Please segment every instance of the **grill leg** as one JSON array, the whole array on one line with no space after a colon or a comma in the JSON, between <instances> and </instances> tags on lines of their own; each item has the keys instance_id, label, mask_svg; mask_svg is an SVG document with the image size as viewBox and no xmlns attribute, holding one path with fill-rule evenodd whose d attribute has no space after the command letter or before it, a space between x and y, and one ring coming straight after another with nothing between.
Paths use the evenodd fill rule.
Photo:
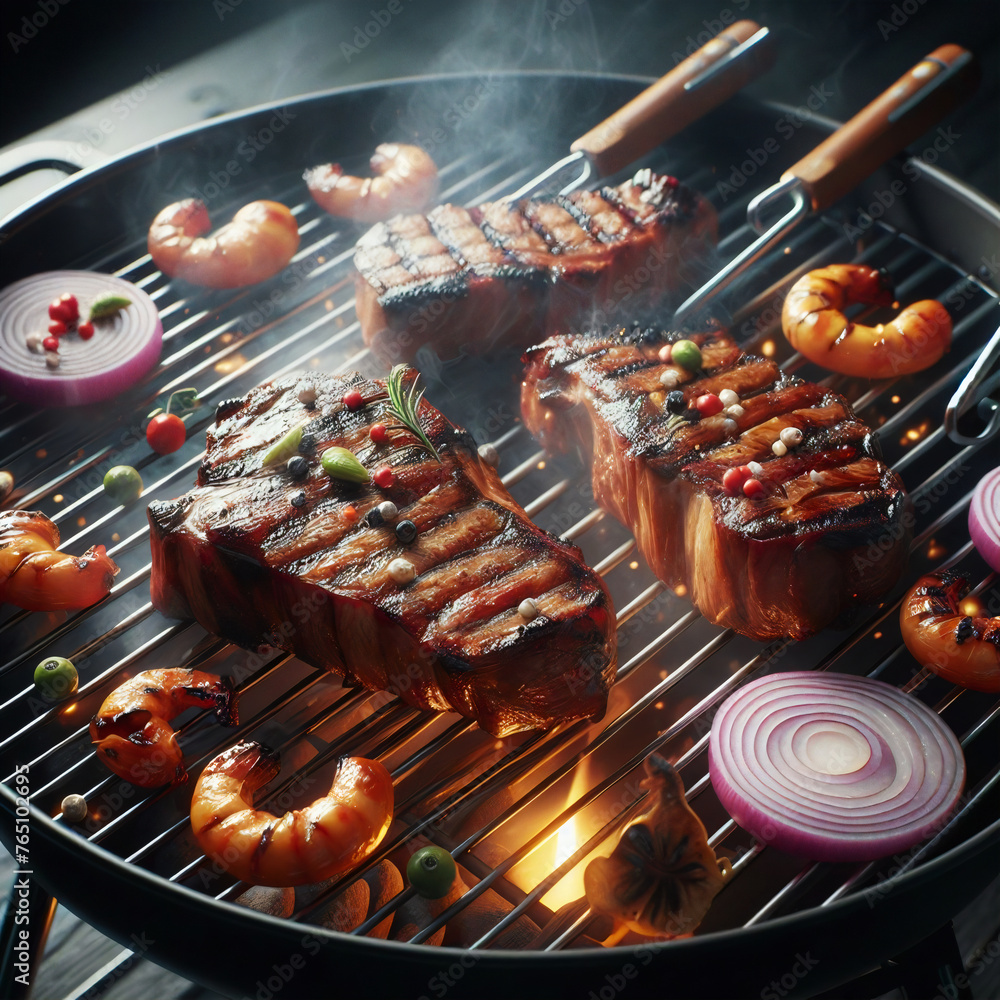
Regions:
<instances>
[{"instance_id":1,"label":"grill leg","mask_svg":"<svg viewBox=\"0 0 1000 1000\"><path fill-rule=\"evenodd\" d=\"M4 995L11 1000L25 1000L29 997L57 903L34 879L16 873L0 931L0 988L5 989ZM14 948L26 942L26 948Z\"/></svg>"},{"instance_id":2,"label":"grill leg","mask_svg":"<svg viewBox=\"0 0 1000 1000\"><path fill-rule=\"evenodd\" d=\"M948 922L922 941L893 960L898 969L898 984L907 1000L916 1000L920 998L942 996L952 1000L972 1000L970 982L957 943L952 923Z\"/></svg>"},{"instance_id":3,"label":"grill leg","mask_svg":"<svg viewBox=\"0 0 1000 1000\"><path fill-rule=\"evenodd\" d=\"M904 1000L924 1000L934 997L950 1000L972 1000L970 981L965 969L952 926L950 921L911 948L886 962L879 968L828 992L814 996L810 1000L874 1000L898 989Z\"/></svg>"}]
</instances>

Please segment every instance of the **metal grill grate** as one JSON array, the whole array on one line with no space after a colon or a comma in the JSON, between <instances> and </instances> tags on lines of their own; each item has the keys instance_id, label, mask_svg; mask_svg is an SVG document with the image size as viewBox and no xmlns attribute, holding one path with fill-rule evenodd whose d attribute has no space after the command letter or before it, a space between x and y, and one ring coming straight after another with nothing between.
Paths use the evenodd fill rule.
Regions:
<instances>
[{"instance_id":1,"label":"metal grill grate","mask_svg":"<svg viewBox=\"0 0 1000 1000\"><path fill-rule=\"evenodd\" d=\"M164 318L162 366L118 405L90 408L86 423L8 403L0 408L0 443L23 494L17 506L45 511L59 526L68 552L104 541L122 570L107 602L71 616L7 611L0 623L0 733L0 771L8 781L16 763L30 762L33 804L53 816L68 793L84 793L92 810L82 834L123 859L225 901L244 891L200 855L187 827L190 786L141 794L104 772L90 751L86 723L120 679L143 669L183 664L233 675L239 684L243 735L264 739L281 750L285 768L263 805L300 794L344 752L379 755L394 774L399 821L366 866L308 900L300 896L293 919L309 924L336 894L400 845L422 834L448 848L476 882L465 896L415 935L420 943L490 889L506 901L504 914L467 947L487 949L524 916L541 928L531 947L550 951L578 945L593 919L582 896L581 872L594 852L608 853L624 823L641 809L641 762L654 750L674 760L717 851L734 856L734 878L717 899L700 932L753 925L878 886L893 862L853 866L799 863L756 842L725 816L708 782L706 752L712 711L750 676L789 666L870 674L898 685L933 706L959 734L970 762L970 783L961 809L935 838L903 862L911 868L989 821L982 806L1000 778L995 756L982 750L996 735L1000 706L991 697L955 689L912 664L899 643L898 598L866 613L850 632L831 630L804 643L776 642L764 647L710 625L641 566L627 531L593 507L587 471L544 455L519 424L512 386L484 392L482 367L426 369L429 399L478 438L497 444L505 484L539 524L575 541L607 582L618 610L621 664L606 719L600 725L579 722L496 742L464 719L420 713L381 693L347 689L277 650L248 653L206 634L195 624L165 622L146 600L149 565L145 504L111 509L100 485L111 464L133 464L146 480L145 500L175 497L192 483L215 404L270 377L300 368L377 370L363 346L354 313L350 271L354 231L319 213L290 175L270 195L293 205L302 235L302 247L272 296L259 289L223 294L190 294L158 274L138 239L72 265L112 271L149 291ZM987 575L965 538L964 519L972 488L987 464L982 443L956 450L939 425L945 401L991 335L997 293L907 236L879 223L860 246L849 245L836 219L819 217L791 236L784 254L755 274L752 297L732 318L732 330L768 353L783 352L777 316L784 290L802 273L823 263L851 259L885 267L896 277L901 301L927 296L960 303L948 369L873 386L826 374L791 354L783 366L843 391L870 425L879 428L886 458L901 474L915 500L916 518L908 583L930 568L958 566L975 572L981 601L998 599L996 575ZM517 187L535 168L468 155L442 169L442 199L473 204ZM205 405L188 420L188 443L173 456L153 456L143 442L140 419L159 396L184 385L196 385ZM69 704L52 708L35 701L29 681L32 664L49 654L70 656L81 672L80 692ZM192 774L235 737L199 715L179 730ZM721 256L729 258L751 239L743 198L720 206ZM659 164L705 192L713 188L710 171L676 160ZM363 935L407 901L407 889L354 929Z\"/></svg>"}]
</instances>

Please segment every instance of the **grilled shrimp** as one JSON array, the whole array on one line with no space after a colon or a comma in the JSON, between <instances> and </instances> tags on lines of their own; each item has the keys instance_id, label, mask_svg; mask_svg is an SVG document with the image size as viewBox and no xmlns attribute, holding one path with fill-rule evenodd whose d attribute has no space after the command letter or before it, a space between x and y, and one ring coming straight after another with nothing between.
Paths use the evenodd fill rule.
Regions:
<instances>
[{"instance_id":1,"label":"grilled shrimp","mask_svg":"<svg viewBox=\"0 0 1000 1000\"><path fill-rule=\"evenodd\" d=\"M385 143L378 145L369 163L376 177L362 178L343 174L340 164L325 164L306 171L304 178L315 201L328 213L362 222L378 222L403 212L416 211L426 206L437 192L438 179L437 168L430 156L421 148L406 144Z\"/></svg>"},{"instance_id":2,"label":"grilled shrimp","mask_svg":"<svg viewBox=\"0 0 1000 1000\"><path fill-rule=\"evenodd\" d=\"M947 310L936 300L924 300L905 307L892 322L870 327L848 321L842 310L852 304L892 306L894 297L891 284L885 273L863 265L833 265L807 273L795 283L786 297L782 313L782 329L793 347L809 359L831 371L874 379L891 377L923 370L936 362L950 346L951 320Z\"/></svg>"},{"instance_id":3,"label":"grilled shrimp","mask_svg":"<svg viewBox=\"0 0 1000 1000\"><path fill-rule=\"evenodd\" d=\"M241 208L231 222L221 227L214 235L204 236L212 228L204 202L194 199L186 199L167 206L154 219L148 234L148 249L157 267L168 276L181 278L195 285L219 289L242 287L264 281L281 271L289 262L299 246L299 232L294 216L286 206L272 201L254 201Z\"/></svg>"},{"instance_id":4,"label":"grilled shrimp","mask_svg":"<svg viewBox=\"0 0 1000 1000\"><path fill-rule=\"evenodd\" d=\"M78 557L57 551L60 535L57 526L42 513L17 510L0 511L0 604L8 602L30 611L48 611L85 608L106 597L119 568L107 554L103 545L94 546Z\"/></svg>"},{"instance_id":5,"label":"grilled shrimp","mask_svg":"<svg viewBox=\"0 0 1000 1000\"><path fill-rule=\"evenodd\" d=\"M240 880L259 885L292 886L324 880L361 862L374 850L389 828L393 813L393 789L391 776L380 762L353 757L341 760L330 791L301 810L292 810L279 817L253 807L253 793L279 772L278 754L258 743L244 740L218 756L206 766L196 784L191 807L191 827L204 853Z\"/></svg>"},{"instance_id":6,"label":"grilled shrimp","mask_svg":"<svg viewBox=\"0 0 1000 1000\"><path fill-rule=\"evenodd\" d=\"M901 632L907 648L920 664L947 680L973 690L995 693L1000 691L1000 617L975 617L961 614L960 603L971 588L963 576L947 572L924 575L909 592L901 608Z\"/></svg>"},{"instance_id":7,"label":"grilled shrimp","mask_svg":"<svg viewBox=\"0 0 1000 1000\"><path fill-rule=\"evenodd\" d=\"M150 788L181 783L187 779L182 752L169 722L189 707L211 707L219 721L226 725L237 725L237 715L231 680L212 674L185 668L164 668L141 672L118 687L106 698L90 725L90 734L98 757L116 774L135 785Z\"/></svg>"}]
</instances>

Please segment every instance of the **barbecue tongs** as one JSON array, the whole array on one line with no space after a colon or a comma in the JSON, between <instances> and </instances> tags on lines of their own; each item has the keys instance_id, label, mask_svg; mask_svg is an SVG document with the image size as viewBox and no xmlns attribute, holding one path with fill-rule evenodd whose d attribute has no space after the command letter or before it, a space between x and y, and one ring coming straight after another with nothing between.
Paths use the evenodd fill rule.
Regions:
<instances>
[{"instance_id":1,"label":"barbecue tongs","mask_svg":"<svg viewBox=\"0 0 1000 1000\"><path fill-rule=\"evenodd\" d=\"M955 44L946 44L935 50L845 124L782 175L779 182L757 195L747 206L748 223L762 235L680 305L673 318L673 326L681 326L741 274L784 239L786 235L808 215L829 208L875 170L970 96L978 82L978 68L971 53ZM768 229L763 222L765 211L780 201L790 198L793 206Z\"/></svg>"},{"instance_id":2,"label":"barbecue tongs","mask_svg":"<svg viewBox=\"0 0 1000 1000\"><path fill-rule=\"evenodd\" d=\"M768 30L747 19L733 24L605 120L572 144L570 153L507 197L516 200L552 190L566 194L587 184L594 179L615 173L678 133L770 68L774 61L773 38Z\"/></svg>"}]
</instances>

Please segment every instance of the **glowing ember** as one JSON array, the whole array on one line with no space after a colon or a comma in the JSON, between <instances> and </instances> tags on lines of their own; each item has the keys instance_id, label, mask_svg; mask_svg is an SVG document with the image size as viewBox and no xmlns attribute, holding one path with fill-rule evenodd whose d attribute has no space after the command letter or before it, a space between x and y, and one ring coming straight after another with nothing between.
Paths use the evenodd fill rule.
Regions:
<instances>
[{"instance_id":1,"label":"glowing ember","mask_svg":"<svg viewBox=\"0 0 1000 1000\"><path fill-rule=\"evenodd\" d=\"M766 357L771 357L775 354L776 348L775 342L769 338L761 344L761 354Z\"/></svg>"},{"instance_id":2,"label":"glowing ember","mask_svg":"<svg viewBox=\"0 0 1000 1000\"><path fill-rule=\"evenodd\" d=\"M63 502L64 498L62 494L55 494L53 498L54 502L59 503Z\"/></svg>"},{"instance_id":3,"label":"glowing ember","mask_svg":"<svg viewBox=\"0 0 1000 1000\"><path fill-rule=\"evenodd\" d=\"M228 357L221 359L214 364L213 369L217 374L229 374L238 370L247 364L247 360L241 353L237 352Z\"/></svg>"}]
</instances>

